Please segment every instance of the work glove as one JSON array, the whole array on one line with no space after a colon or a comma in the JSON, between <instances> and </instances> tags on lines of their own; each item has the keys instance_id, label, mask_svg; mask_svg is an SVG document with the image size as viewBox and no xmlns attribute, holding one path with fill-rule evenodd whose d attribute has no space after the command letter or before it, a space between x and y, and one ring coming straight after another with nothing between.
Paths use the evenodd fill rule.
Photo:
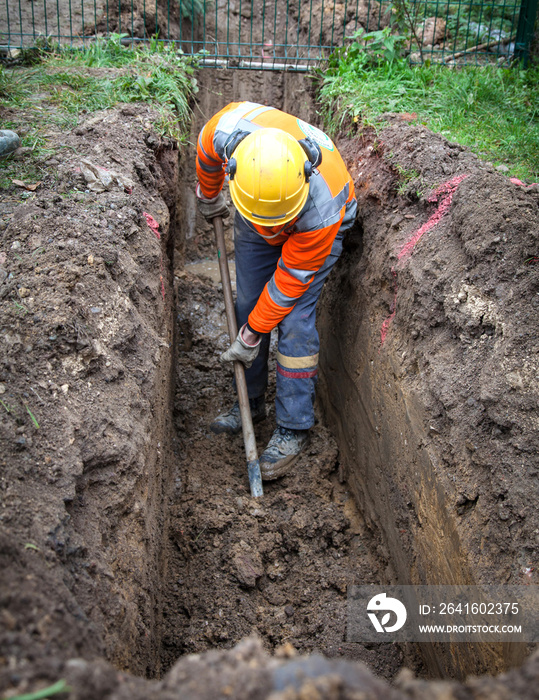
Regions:
<instances>
[{"instance_id":1,"label":"work glove","mask_svg":"<svg viewBox=\"0 0 539 700\"><path fill-rule=\"evenodd\" d=\"M252 365L260 350L261 336L255 345L248 345L241 335L247 324L245 324L240 330L236 338L232 344L220 357L220 362L238 361L242 362L247 369Z\"/></svg>"},{"instance_id":2,"label":"work glove","mask_svg":"<svg viewBox=\"0 0 539 700\"><path fill-rule=\"evenodd\" d=\"M200 212L206 220L210 221L214 218L219 216L225 218L229 216L229 209L225 201L222 191L214 198L205 198L200 189L200 185L197 182L196 191L197 203Z\"/></svg>"}]
</instances>

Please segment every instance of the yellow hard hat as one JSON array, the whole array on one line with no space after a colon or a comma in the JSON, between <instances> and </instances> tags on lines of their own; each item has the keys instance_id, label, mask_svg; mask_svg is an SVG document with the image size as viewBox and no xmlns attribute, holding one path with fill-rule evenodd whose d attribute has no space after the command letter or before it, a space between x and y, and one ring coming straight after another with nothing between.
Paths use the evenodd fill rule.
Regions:
<instances>
[{"instance_id":1,"label":"yellow hard hat","mask_svg":"<svg viewBox=\"0 0 539 700\"><path fill-rule=\"evenodd\" d=\"M296 217L304 206L309 190L308 180L312 169L310 161L306 159L306 154L299 142L292 136L283 130L275 128L262 128L248 134L239 144L229 160L228 169L230 180L229 187L232 200L236 208L244 218L256 224L271 227L286 223Z\"/></svg>"}]
</instances>

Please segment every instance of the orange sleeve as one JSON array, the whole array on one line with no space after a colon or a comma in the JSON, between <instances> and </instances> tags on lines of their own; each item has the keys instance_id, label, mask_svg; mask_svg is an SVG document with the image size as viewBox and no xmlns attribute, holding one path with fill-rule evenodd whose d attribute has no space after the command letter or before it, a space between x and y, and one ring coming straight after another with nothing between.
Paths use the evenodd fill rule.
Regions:
<instances>
[{"instance_id":1,"label":"orange sleeve","mask_svg":"<svg viewBox=\"0 0 539 700\"><path fill-rule=\"evenodd\" d=\"M308 232L292 234L285 243L273 277L266 285L253 310L248 318L249 325L254 330L260 333L267 333L277 326L293 308L298 300L308 289L316 272L321 268L331 251L332 245L341 225L341 221L326 228Z\"/></svg>"},{"instance_id":2,"label":"orange sleeve","mask_svg":"<svg viewBox=\"0 0 539 700\"><path fill-rule=\"evenodd\" d=\"M217 196L221 190L223 186L225 178L225 173L224 169L225 163L216 152L214 146L214 137L216 129L221 118L226 112L230 111L236 107L238 103L231 103L211 118L202 129L199 135L197 143L196 171L202 194L208 198L213 198Z\"/></svg>"}]
</instances>

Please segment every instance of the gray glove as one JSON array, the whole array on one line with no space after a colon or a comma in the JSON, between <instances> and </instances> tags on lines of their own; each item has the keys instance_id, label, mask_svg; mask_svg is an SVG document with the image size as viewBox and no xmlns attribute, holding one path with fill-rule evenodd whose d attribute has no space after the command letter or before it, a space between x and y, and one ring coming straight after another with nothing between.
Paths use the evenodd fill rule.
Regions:
<instances>
[{"instance_id":1,"label":"gray glove","mask_svg":"<svg viewBox=\"0 0 539 700\"><path fill-rule=\"evenodd\" d=\"M246 368L249 368L253 363L259 353L261 338L258 341L254 346L246 343L243 339L242 332L245 327L245 324L240 330L236 338L232 344L220 357L220 362L238 361L242 362Z\"/></svg>"},{"instance_id":2,"label":"gray glove","mask_svg":"<svg viewBox=\"0 0 539 700\"><path fill-rule=\"evenodd\" d=\"M199 210L206 220L210 221L214 218L218 216L225 218L229 216L229 209L225 201L223 193L221 192L214 198L210 199L206 198L201 192L199 184L197 184L196 191L197 202Z\"/></svg>"}]
</instances>

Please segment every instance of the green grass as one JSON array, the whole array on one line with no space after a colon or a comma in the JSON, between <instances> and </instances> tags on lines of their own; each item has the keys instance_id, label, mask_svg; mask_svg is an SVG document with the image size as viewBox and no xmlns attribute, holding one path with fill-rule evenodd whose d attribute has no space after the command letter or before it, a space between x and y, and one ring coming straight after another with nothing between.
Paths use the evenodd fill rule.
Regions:
<instances>
[{"instance_id":1,"label":"green grass","mask_svg":"<svg viewBox=\"0 0 539 700\"><path fill-rule=\"evenodd\" d=\"M469 147L481 157L496 164L506 164L511 173L523 179L537 181L539 177L539 66L524 70L518 65L511 68L468 66L453 69L437 65L411 65L403 58L398 58L398 37L386 47L380 37L376 37L368 55L358 41L333 55L328 69L320 78L320 92L327 129L334 132L357 120L373 126L380 115L390 112L416 113L418 122L456 142Z\"/></svg>"},{"instance_id":2,"label":"green grass","mask_svg":"<svg viewBox=\"0 0 539 700\"><path fill-rule=\"evenodd\" d=\"M33 182L47 177L47 171L43 169L42 162L55 153L48 144L47 132L71 130L88 113L113 107L120 103L145 102L152 106L159 115L153 125L157 133L185 143L191 118L190 101L197 88L192 61L173 48L153 39L148 47L134 48L122 45L120 35L113 35L110 39L98 41L83 51L73 49L40 51L40 64L12 69L0 68L0 104L15 111L14 122L4 121L1 127L21 132L22 145L32 149L33 158L26 157L23 161L13 161L9 156L2 160L0 171L0 187L9 187L13 178Z\"/></svg>"}]
</instances>

